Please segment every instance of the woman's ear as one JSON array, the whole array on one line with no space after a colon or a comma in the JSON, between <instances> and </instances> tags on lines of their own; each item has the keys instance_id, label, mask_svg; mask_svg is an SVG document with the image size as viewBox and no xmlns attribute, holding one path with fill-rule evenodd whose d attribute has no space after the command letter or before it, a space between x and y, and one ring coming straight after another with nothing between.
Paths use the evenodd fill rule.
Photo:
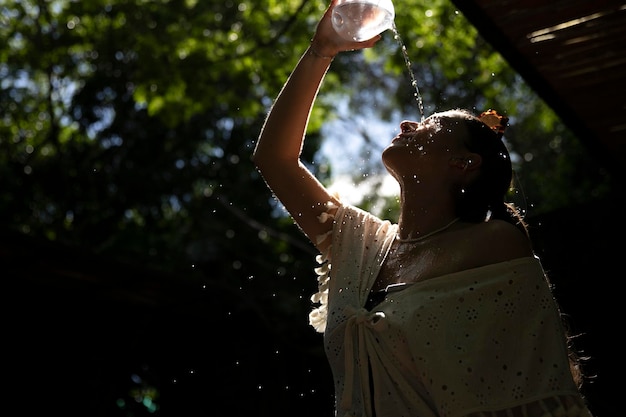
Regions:
<instances>
[{"instance_id":1,"label":"woman's ear","mask_svg":"<svg viewBox=\"0 0 626 417\"><path fill-rule=\"evenodd\" d=\"M482 163L482 159L480 155L475 153L471 153L462 157L456 157L450 158L450 165L465 171L470 170L470 171L480 167L481 163Z\"/></svg>"},{"instance_id":2,"label":"woman's ear","mask_svg":"<svg viewBox=\"0 0 626 417\"><path fill-rule=\"evenodd\" d=\"M472 153L463 158L465 166L464 164L463 169L466 170L471 170L469 171L479 168L482 162L482 158L479 154L475 153Z\"/></svg>"}]
</instances>

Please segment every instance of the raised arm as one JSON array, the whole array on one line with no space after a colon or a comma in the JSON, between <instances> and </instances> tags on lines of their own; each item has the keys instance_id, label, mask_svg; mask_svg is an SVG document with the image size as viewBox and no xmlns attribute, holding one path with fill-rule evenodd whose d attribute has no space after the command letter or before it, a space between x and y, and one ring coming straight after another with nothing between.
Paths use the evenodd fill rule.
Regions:
<instances>
[{"instance_id":1,"label":"raised arm","mask_svg":"<svg viewBox=\"0 0 626 417\"><path fill-rule=\"evenodd\" d=\"M331 12L337 0L333 0L318 25L311 45L300 59L297 65L282 89L272 107L263 127L256 146L253 157L254 162L269 187L307 237L316 245L316 237L328 231L332 226L331 222L320 223L318 216L325 211L327 202L337 203L336 198L331 195L303 164L300 157L306 129L312 108L323 79L328 70L333 57L340 51L358 49L372 46L379 40L380 36L364 42L345 42L337 35L331 24Z\"/></svg>"}]
</instances>

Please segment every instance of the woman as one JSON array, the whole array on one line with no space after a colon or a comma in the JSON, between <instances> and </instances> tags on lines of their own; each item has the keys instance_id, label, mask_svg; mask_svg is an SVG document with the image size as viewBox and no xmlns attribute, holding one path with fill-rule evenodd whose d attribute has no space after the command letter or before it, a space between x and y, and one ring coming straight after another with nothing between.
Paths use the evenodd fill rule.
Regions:
<instances>
[{"instance_id":1,"label":"woman","mask_svg":"<svg viewBox=\"0 0 626 417\"><path fill-rule=\"evenodd\" d=\"M539 260L535 257L524 224L513 207L503 202L513 174L507 150L500 140L507 120L491 110L478 118L461 109L434 114L421 123L402 121L399 133L381 155L386 168L399 183L401 210L397 225L342 202L332 194L309 172L299 159L310 111L333 57L340 51L372 47L381 36L362 42L347 42L335 34L330 21L334 0L320 21L310 46L283 87L266 120L254 153L254 161L271 189L319 251L319 291L312 299L320 304L310 315L311 325L325 334L324 344L335 382L337 416L416 417L590 416L569 364L566 334Z\"/></svg>"}]
</instances>

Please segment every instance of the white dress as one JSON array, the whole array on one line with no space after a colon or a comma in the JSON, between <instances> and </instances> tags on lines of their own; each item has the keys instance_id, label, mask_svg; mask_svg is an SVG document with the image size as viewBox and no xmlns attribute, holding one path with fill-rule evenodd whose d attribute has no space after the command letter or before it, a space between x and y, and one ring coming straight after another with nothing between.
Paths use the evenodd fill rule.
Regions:
<instances>
[{"instance_id":1,"label":"white dress","mask_svg":"<svg viewBox=\"0 0 626 417\"><path fill-rule=\"evenodd\" d=\"M334 376L337 417L591 417L570 373L564 330L559 311L539 260L534 257L522 258L447 275L412 284L399 291L388 294L384 300L369 312L364 307L381 265L397 233L397 225L380 219L353 206L338 206L335 216L323 215L319 221L334 220L333 231L320 239L331 238L332 243L327 251L318 257L319 292L311 299L321 305L310 314L310 323L324 335L325 351Z\"/></svg>"}]
</instances>

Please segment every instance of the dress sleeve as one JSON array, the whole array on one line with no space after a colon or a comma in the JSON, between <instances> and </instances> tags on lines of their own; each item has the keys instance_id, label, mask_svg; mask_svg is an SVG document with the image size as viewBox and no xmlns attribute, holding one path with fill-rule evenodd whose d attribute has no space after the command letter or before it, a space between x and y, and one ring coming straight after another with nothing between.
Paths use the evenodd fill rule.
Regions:
<instances>
[{"instance_id":1,"label":"dress sleeve","mask_svg":"<svg viewBox=\"0 0 626 417\"><path fill-rule=\"evenodd\" d=\"M372 214L349 204L336 205L328 202L327 210L318 217L320 222L333 221L332 231L317 237L318 247L324 248L321 254L316 259L319 266L315 269L318 279L318 292L311 297L312 302L320 304L309 314L309 322L318 332L325 333L327 326L329 303L329 293L336 287L345 287L341 294L330 301L335 308L342 309L342 304L363 305L370 287L377 274L386 251L396 233L397 225L392 225L389 220L383 220ZM333 291L331 298L335 295Z\"/></svg>"},{"instance_id":2,"label":"dress sleeve","mask_svg":"<svg viewBox=\"0 0 626 417\"><path fill-rule=\"evenodd\" d=\"M318 244L326 240L331 239L331 243L325 246L325 250L320 254L316 256L316 260L319 266L315 268L315 273L317 274L318 292L312 295L311 301L318 305L309 313L309 323L318 333L324 333L326 327L328 308L328 295L331 265L330 256L332 249L332 235L333 229L321 235L316 238ZM329 221L334 221L338 206L329 201L326 206L326 211L321 214L317 219L322 223Z\"/></svg>"}]
</instances>

